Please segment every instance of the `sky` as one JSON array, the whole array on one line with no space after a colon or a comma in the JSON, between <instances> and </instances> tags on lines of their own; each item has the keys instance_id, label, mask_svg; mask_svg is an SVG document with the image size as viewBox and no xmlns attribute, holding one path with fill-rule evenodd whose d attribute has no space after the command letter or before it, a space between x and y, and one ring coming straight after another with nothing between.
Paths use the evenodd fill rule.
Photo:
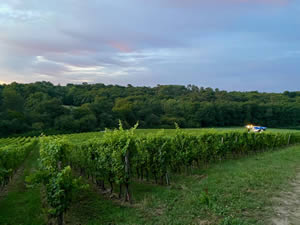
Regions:
<instances>
[{"instance_id":1,"label":"sky","mask_svg":"<svg viewBox=\"0 0 300 225\"><path fill-rule=\"evenodd\" d=\"M21 83L40 81L49 81L56 84L78 83L82 82L142 86L155 86L159 84L179 84L184 85L193 84L199 86L241 91L255 90L268 92L299 91L300 77L300 0L83 0L0 0L0 83L9 83L15 81Z\"/></svg>"}]
</instances>

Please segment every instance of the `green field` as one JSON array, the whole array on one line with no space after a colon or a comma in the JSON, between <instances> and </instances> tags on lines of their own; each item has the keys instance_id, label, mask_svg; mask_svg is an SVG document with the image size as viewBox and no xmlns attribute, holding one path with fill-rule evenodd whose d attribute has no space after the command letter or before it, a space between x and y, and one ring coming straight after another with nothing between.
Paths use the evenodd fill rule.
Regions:
<instances>
[{"instance_id":1,"label":"green field","mask_svg":"<svg viewBox=\"0 0 300 225\"><path fill-rule=\"evenodd\" d=\"M275 213L272 208L272 198L282 191L290 188L290 181L295 178L300 167L300 145L289 146L265 152L264 151L236 157L230 157L223 160L217 160L197 166L193 166L191 172L184 171L170 174L171 185L156 184L151 178L149 181L133 178L130 185L132 192L132 205L118 198L118 185L114 184L114 194L103 193L85 174L82 178L82 182L90 185L75 194L69 210L65 215L65 224L84 224L88 225L113 224L212 224L220 225L261 224L268 224L270 219ZM0 224L14 225L47 224L47 208L45 188L41 185L31 185L26 177L33 174L39 167L38 158L40 158L39 152L41 144L35 144L11 182L0 192ZM74 146L81 145L86 142L103 138L104 132L94 132L68 135L58 135L53 138L70 141ZM214 133L225 134L229 132L245 132L245 128L216 128L212 129L183 129L187 134L198 135ZM0 139L0 154L2 146L9 146L16 143L30 142L30 139ZM139 136L161 132L161 130L153 129L138 129L135 133ZM286 134L297 131L282 129L270 129L264 134ZM166 136L176 135L176 129L172 130L163 130ZM78 177L78 171L74 170L73 176ZM39 139L43 142L44 136Z\"/></svg>"}]
</instances>

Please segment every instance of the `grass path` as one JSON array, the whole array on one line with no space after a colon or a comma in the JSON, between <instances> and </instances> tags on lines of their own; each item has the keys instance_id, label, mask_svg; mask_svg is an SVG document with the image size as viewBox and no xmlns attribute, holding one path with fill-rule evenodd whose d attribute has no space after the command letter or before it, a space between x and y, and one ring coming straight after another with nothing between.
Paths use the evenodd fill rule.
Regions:
<instances>
[{"instance_id":1,"label":"grass path","mask_svg":"<svg viewBox=\"0 0 300 225\"><path fill-rule=\"evenodd\" d=\"M42 210L41 196L39 187L31 188L27 188L25 182L25 177L29 175L34 171L37 166L38 152L38 146L35 146L35 148L26 160L23 165L15 176L13 180L7 187L4 193L0 198L0 225L41 225L45 224L44 219L44 214Z\"/></svg>"},{"instance_id":2,"label":"grass path","mask_svg":"<svg viewBox=\"0 0 300 225\"><path fill-rule=\"evenodd\" d=\"M237 160L230 160L215 164L206 169L194 171L193 175L189 176L183 175L177 175L172 177L172 183L169 187L136 182L132 184L134 203L132 206L124 205L101 196L93 187L79 194L68 215L68 220L69 224L85 224L89 225L112 224L123 224L164 225L162 224L185 225L197 224L206 225L210 224L233 225L264 225L269 223L271 215L276 213L272 205L275 193L280 193L288 187L290 182L297 176L297 172L300 168L300 146L294 146L288 148L251 156Z\"/></svg>"},{"instance_id":3,"label":"grass path","mask_svg":"<svg viewBox=\"0 0 300 225\"><path fill-rule=\"evenodd\" d=\"M145 222L141 215L138 215L135 207L128 204L115 199L110 199L109 195L103 195L99 189L89 180L85 180L89 184L89 188L85 190L81 190L76 199L75 199L71 208L68 212L65 218L66 225L76 225L82 224L86 225L109 224L111 225L116 224L129 224L133 225L138 224L144 224Z\"/></svg>"},{"instance_id":4,"label":"grass path","mask_svg":"<svg viewBox=\"0 0 300 225\"><path fill-rule=\"evenodd\" d=\"M274 208L273 206L275 213L273 218L272 216L270 223L274 225L287 225L296 224L294 225L300 224L300 169L295 179L290 183L290 187L286 190L280 193L276 196L274 198Z\"/></svg>"}]
</instances>

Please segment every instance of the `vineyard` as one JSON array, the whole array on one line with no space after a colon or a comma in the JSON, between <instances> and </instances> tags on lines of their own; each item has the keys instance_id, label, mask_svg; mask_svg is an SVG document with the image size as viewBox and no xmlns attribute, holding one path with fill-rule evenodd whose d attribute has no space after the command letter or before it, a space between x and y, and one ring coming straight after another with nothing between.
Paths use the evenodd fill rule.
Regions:
<instances>
[{"instance_id":1,"label":"vineyard","mask_svg":"<svg viewBox=\"0 0 300 225\"><path fill-rule=\"evenodd\" d=\"M0 188L4 188L5 184L6 186L18 168L22 163L28 155L31 150L38 140L35 138L8 138L6 139L0 139L0 183L1 187Z\"/></svg>"},{"instance_id":2,"label":"vineyard","mask_svg":"<svg viewBox=\"0 0 300 225\"><path fill-rule=\"evenodd\" d=\"M27 158L34 146L39 146L39 165L36 172L26 178L27 185L34 186L42 184L45 195L47 214L60 225L65 223L65 216L79 193L83 192L93 186L107 199L113 196L121 202L127 202L131 205L135 205L137 201L135 197L136 189L136 182L151 187L158 186L167 190L177 181L176 176L181 175L188 177L194 176L195 171L204 169L214 164L229 160L242 158L260 153L275 150L283 147L300 143L300 132L282 132L248 133L243 131L227 130L218 131L210 130L203 132L188 132L177 127L172 133L163 130L156 132L139 132L136 126L128 130L124 130L121 123L119 129L95 133L88 133L32 138L14 138L0 139L0 179L2 188L6 186L22 163ZM202 201L208 201L205 190L201 190L204 194Z\"/></svg>"}]
</instances>

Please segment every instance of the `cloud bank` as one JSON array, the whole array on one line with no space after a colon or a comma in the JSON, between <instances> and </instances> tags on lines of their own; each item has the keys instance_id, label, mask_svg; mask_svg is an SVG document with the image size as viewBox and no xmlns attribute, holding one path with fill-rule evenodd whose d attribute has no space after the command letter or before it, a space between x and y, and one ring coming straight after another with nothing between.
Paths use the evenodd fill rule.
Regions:
<instances>
[{"instance_id":1,"label":"cloud bank","mask_svg":"<svg viewBox=\"0 0 300 225\"><path fill-rule=\"evenodd\" d=\"M293 0L153 0L96 1L64 0L41 1L32 0L8 0L0 4L0 82L32 82L44 79L59 84L88 82L93 83L146 85L167 84L193 84L231 90L250 90L271 91L298 90L297 81L300 81L299 71L300 47L299 15L300 3Z\"/></svg>"}]
</instances>

